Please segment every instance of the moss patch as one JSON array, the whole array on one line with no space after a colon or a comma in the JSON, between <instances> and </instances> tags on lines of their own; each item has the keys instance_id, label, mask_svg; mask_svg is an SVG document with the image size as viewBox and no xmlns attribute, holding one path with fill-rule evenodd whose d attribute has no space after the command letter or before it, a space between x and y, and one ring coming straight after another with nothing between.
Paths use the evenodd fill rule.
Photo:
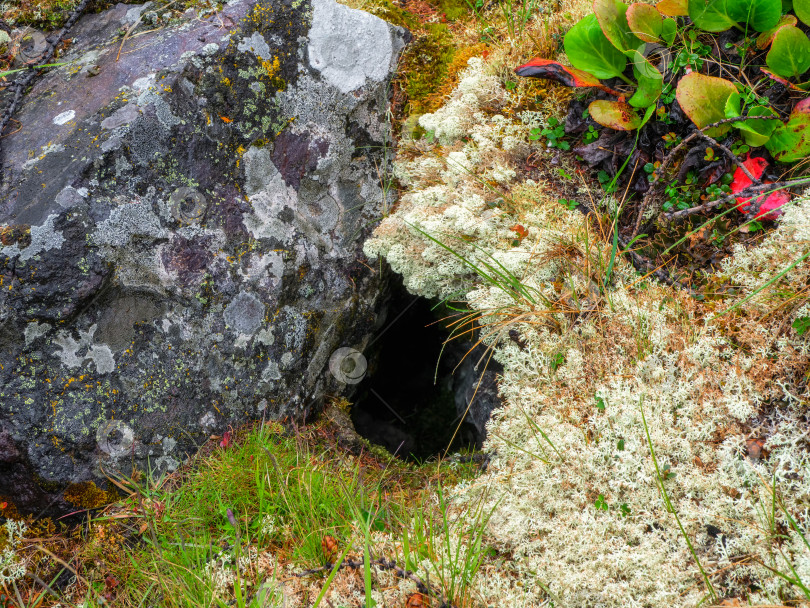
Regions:
<instances>
[{"instance_id":1,"label":"moss patch","mask_svg":"<svg viewBox=\"0 0 810 608\"><path fill-rule=\"evenodd\" d=\"M119 499L119 497L115 491L109 490L102 490L93 481L88 481L70 485L64 492L64 498L72 504L80 508L91 509L104 506Z\"/></svg>"},{"instance_id":2,"label":"moss patch","mask_svg":"<svg viewBox=\"0 0 810 608\"><path fill-rule=\"evenodd\" d=\"M28 26L45 30L50 30L62 27L72 11L80 4L81 0L20 0L8 4L12 5L0 12L0 18L11 26ZM201 9L214 7L220 4L211 0L187 0L181 3L168 6L163 11L160 6L152 6L151 10L180 13L188 8L194 8ZM88 12L99 12L114 7L118 2L114 0L96 0L90 3ZM125 4L140 4L143 0L119 0Z\"/></svg>"},{"instance_id":3,"label":"moss patch","mask_svg":"<svg viewBox=\"0 0 810 608\"><path fill-rule=\"evenodd\" d=\"M402 86L407 95L406 114L422 113L433 110L437 107L434 95L443 82L454 55L454 49L451 33L445 24L429 24L424 27L423 33L416 34L414 40L403 54L401 65L401 77Z\"/></svg>"}]
</instances>

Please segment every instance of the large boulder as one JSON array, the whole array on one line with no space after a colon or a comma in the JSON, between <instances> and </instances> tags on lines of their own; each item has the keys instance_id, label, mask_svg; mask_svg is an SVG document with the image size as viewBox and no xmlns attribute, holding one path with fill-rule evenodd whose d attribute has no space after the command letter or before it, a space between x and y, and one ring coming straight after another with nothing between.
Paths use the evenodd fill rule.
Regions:
<instances>
[{"instance_id":1,"label":"large boulder","mask_svg":"<svg viewBox=\"0 0 810 608\"><path fill-rule=\"evenodd\" d=\"M341 388L327 371L331 353L344 345L361 347L374 328L382 278L361 260L361 242L387 202L379 171L385 171L389 82L406 34L375 17L328 0L230 0L218 14L160 15L149 5L119 5L103 13L83 17L70 32L72 44L60 60L70 63L37 79L1 140L0 236L0 493L25 510L69 508L61 496L70 483L104 479L103 471L145 466L167 472L212 434L257 417L301 419L326 392Z\"/></svg>"}]
</instances>

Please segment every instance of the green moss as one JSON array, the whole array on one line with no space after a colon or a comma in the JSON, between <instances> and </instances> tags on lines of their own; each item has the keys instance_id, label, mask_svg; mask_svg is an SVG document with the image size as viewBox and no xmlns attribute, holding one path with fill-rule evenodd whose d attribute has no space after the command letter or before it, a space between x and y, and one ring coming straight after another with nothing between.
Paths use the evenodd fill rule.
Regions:
<instances>
[{"instance_id":1,"label":"green moss","mask_svg":"<svg viewBox=\"0 0 810 608\"><path fill-rule=\"evenodd\" d=\"M420 22L415 16L400 8L395 5L389 0L375 0L374 4L370 6L364 6L363 9L367 12L383 19L394 25L406 28L410 30L417 30L420 26Z\"/></svg>"},{"instance_id":2,"label":"green moss","mask_svg":"<svg viewBox=\"0 0 810 608\"><path fill-rule=\"evenodd\" d=\"M0 13L0 18L12 26L18 26L27 25L38 29L49 30L57 29L63 26L73 10L80 4L81 0L20 0L16 2L10 2L12 6ZM179 5L165 8L178 14L189 8L202 9L216 7L221 7L221 2L210 0L187 0ZM90 4L90 12L100 12L113 7L120 2L127 4L140 4L143 0L100 0ZM160 7L155 7L151 10L156 10Z\"/></svg>"},{"instance_id":3,"label":"green moss","mask_svg":"<svg viewBox=\"0 0 810 608\"><path fill-rule=\"evenodd\" d=\"M67 487L64 493L64 498L69 502L79 508L91 509L100 507L120 499L115 491L111 490L102 490L93 481L88 481L73 484Z\"/></svg>"},{"instance_id":4,"label":"green moss","mask_svg":"<svg viewBox=\"0 0 810 608\"><path fill-rule=\"evenodd\" d=\"M402 76L409 101L408 114L429 112L434 109L431 98L440 88L448 72L448 67L453 58L455 49L452 40L452 35L446 24L434 23L425 25L423 34L418 34L402 56Z\"/></svg>"},{"instance_id":5,"label":"green moss","mask_svg":"<svg viewBox=\"0 0 810 608\"><path fill-rule=\"evenodd\" d=\"M431 3L450 20L453 21L461 18L469 12L471 4L466 0L433 0Z\"/></svg>"}]
</instances>

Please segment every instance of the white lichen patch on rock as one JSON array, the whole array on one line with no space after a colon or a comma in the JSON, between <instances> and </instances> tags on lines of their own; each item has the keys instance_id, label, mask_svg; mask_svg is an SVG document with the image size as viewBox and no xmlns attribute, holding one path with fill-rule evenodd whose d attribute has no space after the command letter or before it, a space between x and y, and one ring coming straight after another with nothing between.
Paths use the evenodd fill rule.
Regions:
<instances>
[{"instance_id":1,"label":"white lichen patch on rock","mask_svg":"<svg viewBox=\"0 0 810 608\"><path fill-rule=\"evenodd\" d=\"M314 0L313 5L312 27L309 34L308 54L311 66L320 72L326 81L343 93L348 93L366 84L367 79L380 83L386 78L394 53L394 47L388 25L377 17L327 0Z\"/></svg>"},{"instance_id":2,"label":"white lichen patch on rock","mask_svg":"<svg viewBox=\"0 0 810 608\"><path fill-rule=\"evenodd\" d=\"M708 598L740 598L754 603L781 604L805 598L800 588L776 573L807 582L810 578L810 549L805 542L810 481L806 433L808 340L791 327L793 320L810 312L804 301L810 265L797 263L774 287L744 301L767 281L794 264L807 250L810 197L798 200L757 248L736 251L715 279L736 285L736 296L702 304L685 293L641 277L621 258L607 277L610 247L581 213L569 211L550 196L547 185L517 180L512 170L528 151L528 124L503 118L510 99L481 60L473 60L444 108L419 122L442 146L416 142L402 152L397 174L407 187L395 213L383 221L364 249L371 256L382 255L403 277L408 290L421 296L463 299L478 314L484 338L505 370L499 383L504 405L488 424L489 469L478 481L458 487L453 498L459 504L482 504L491 513L486 541L511 558L478 574L475 588L483 605L538 606L552 600L554 606L693 606ZM513 292L487 284L470 265L487 264L512 274L522 287ZM512 183L507 197L487 184ZM518 221L528 234L517 240L513 228Z\"/></svg>"}]
</instances>

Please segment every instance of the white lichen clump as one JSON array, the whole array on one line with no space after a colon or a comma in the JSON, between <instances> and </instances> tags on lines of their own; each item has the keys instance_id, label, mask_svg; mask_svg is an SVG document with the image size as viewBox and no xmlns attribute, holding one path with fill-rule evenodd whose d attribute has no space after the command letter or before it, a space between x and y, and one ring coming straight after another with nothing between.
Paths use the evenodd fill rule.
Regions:
<instances>
[{"instance_id":1,"label":"white lichen clump","mask_svg":"<svg viewBox=\"0 0 810 608\"><path fill-rule=\"evenodd\" d=\"M21 521L17 521L8 519L5 524L7 539L7 545L0 556L0 585L7 585L23 578L26 573L26 566L23 560L20 559L15 550L18 548L20 540L27 530L27 526Z\"/></svg>"},{"instance_id":2,"label":"white lichen clump","mask_svg":"<svg viewBox=\"0 0 810 608\"><path fill-rule=\"evenodd\" d=\"M367 255L385 257L413 293L429 297L459 297L480 313L484 337L505 369L499 385L504 404L489 423L486 447L492 461L483 478L455 490L460 505L482 502L489 513L488 542L513 557L506 568L484 568L476 581L482 603L534 607L553 600L555 606L694 606L706 598L737 598L754 603L777 604L805 598L796 580L810 585L810 558L808 509L807 382L799 381L810 365L809 339L790 327L793 320L810 314L810 307L775 304L775 288L802 293L810 281L810 264L798 263L773 288L743 300L806 253L809 237L810 198L800 199L786 212L777 229L753 250L738 249L717 278L736 285L735 299L702 305L683 292L642 279L621 259L603 289L610 247L599 242L583 215L569 211L550 196L545 184L517 183L513 167L528 150L528 124L502 118L510 99L480 60L473 60L446 107L420 121L442 147L417 143L418 153L399 163L398 174L408 187L395 213L383 221L365 248ZM516 297L482 280L461 257L477 264L496 261L521 281L527 295ZM498 204L498 191L489 183L510 184L510 204ZM519 223L529 234L518 241L512 226ZM737 302L733 314L717 314ZM508 330L517 331L521 340L509 339Z\"/></svg>"}]
</instances>

